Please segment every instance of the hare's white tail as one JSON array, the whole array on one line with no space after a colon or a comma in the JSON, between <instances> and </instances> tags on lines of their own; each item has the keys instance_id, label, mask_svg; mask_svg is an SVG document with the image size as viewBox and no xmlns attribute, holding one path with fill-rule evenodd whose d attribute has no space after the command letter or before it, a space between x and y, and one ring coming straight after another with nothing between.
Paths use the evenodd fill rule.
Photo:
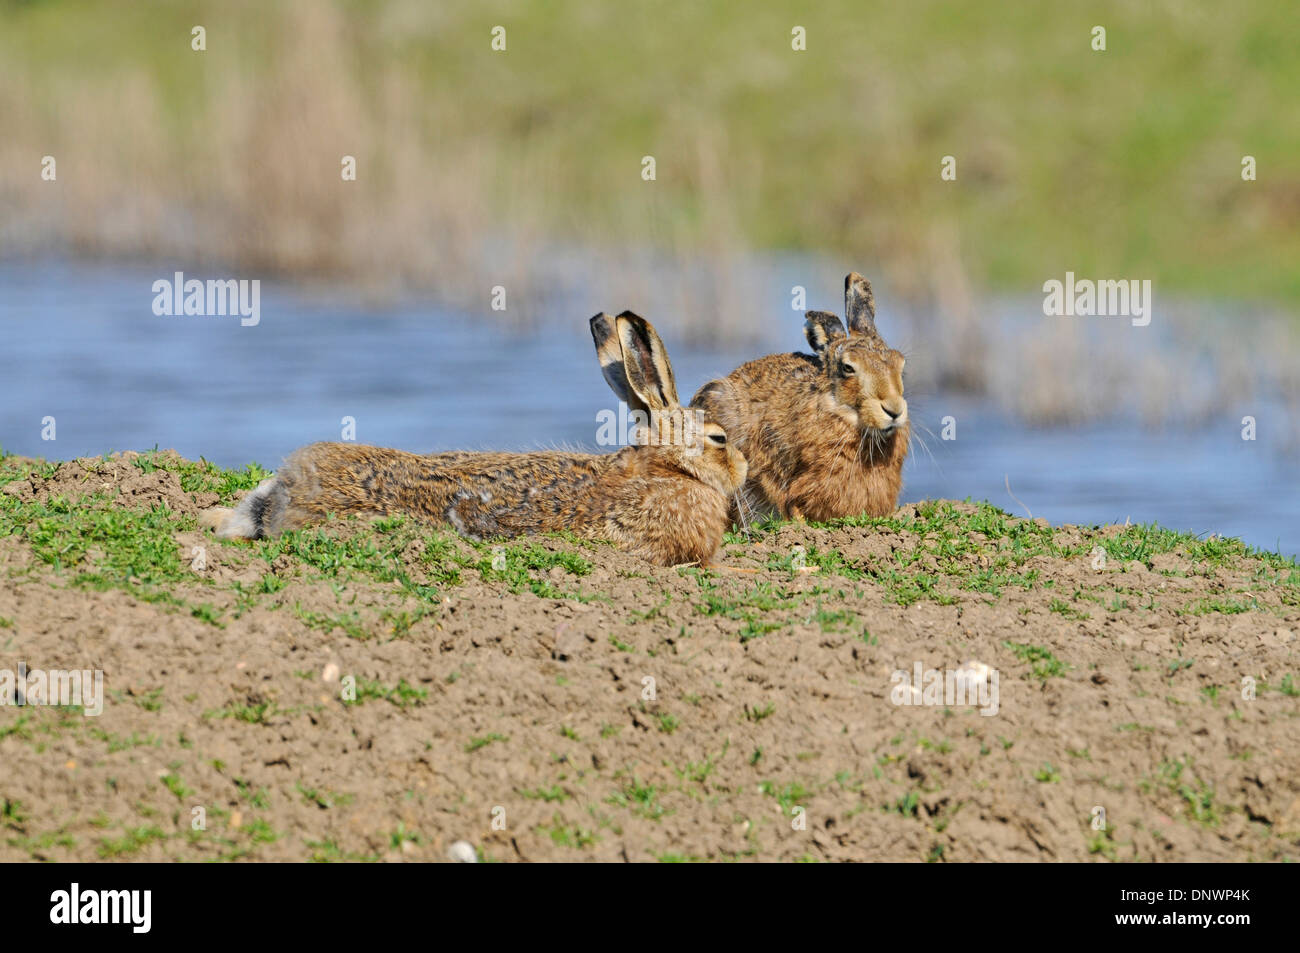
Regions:
<instances>
[{"instance_id":1,"label":"hare's white tail","mask_svg":"<svg viewBox=\"0 0 1300 953\"><path fill-rule=\"evenodd\" d=\"M276 477L270 477L245 496L234 509L215 507L200 514L200 526L214 529L218 538L237 538L254 539L275 534L281 526L289 498L287 490Z\"/></svg>"}]
</instances>

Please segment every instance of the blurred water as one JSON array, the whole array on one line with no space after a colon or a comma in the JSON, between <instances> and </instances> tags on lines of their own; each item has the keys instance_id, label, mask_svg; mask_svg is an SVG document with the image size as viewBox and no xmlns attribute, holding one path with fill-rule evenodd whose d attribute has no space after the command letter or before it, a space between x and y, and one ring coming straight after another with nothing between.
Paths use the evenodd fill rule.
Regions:
<instances>
[{"instance_id":1,"label":"blurred water","mask_svg":"<svg viewBox=\"0 0 1300 953\"><path fill-rule=\"evenodd\" d=\"M519 449L564 445L595 447L596 413L615 404L598 371L585 321L567 319L522 332L491 312L471 315L411 304L377 311L262 282L260 325L242 328L238 317L156 317L151 283L171 270L60 264L29 267L0 265L0 445L9 452L56 459L157 446L231 467L255 460L270 468L297 445L341 436L341 418L355 417L357 441L424 452L456 448ZM984 499L1023 515L1005 485L1034 514L1056 523L1157 522L1172 528L1237 536L1266 549L1300 554L1300 502L1293 463L1264 427L1253 442L1242 441L1238 425L1198 430L1151 431L1132 423L1063 430L1035 430L968 399L935 395L912 398L912 418L934 433L922 434L930 452L916 448L907 468L904 500L938 497ZM705 380L725 373L756 352L677 347L667 342L684 400ZM41 440L42 417L56 418L57 440ZM578 302L564 314L594 314L602 302ZM943 440L943 419L956 418L956 440ZM909 364L924 360L924 347L917 341ZM789 306L773 302L774 319Z\"/></svg>"}]
</instances>

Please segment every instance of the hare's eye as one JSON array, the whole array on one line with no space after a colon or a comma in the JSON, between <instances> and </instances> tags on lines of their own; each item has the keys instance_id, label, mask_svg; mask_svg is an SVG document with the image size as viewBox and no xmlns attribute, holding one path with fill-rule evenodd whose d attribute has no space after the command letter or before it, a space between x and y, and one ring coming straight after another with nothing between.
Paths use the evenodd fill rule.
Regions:
<instances>
[{"instance_id":1,"label":"hare's eye","mask_svg":"<svg viewBox=\"0 0 1300 953\"><path fill-rule=\"evenodd\" d=\"M854 367L846 362L841 365L841 373L845 376L853 375L856 371Z\"/></svg>"},{"instance_id":2,"label":"hare's eye","mask_svg":"<svg viewBox=\"0 0 1300 953\"><path fill-rule=\"evenodd\" d=\"M725 446L727 442L726 434L709 434L708 437L716 446Z\"/></svg>"}]
</instances>

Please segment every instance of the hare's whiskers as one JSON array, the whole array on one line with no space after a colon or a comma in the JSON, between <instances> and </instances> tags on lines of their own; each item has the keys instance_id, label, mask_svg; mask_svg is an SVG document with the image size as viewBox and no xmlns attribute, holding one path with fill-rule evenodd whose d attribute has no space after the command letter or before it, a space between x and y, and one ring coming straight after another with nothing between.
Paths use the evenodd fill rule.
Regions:
<instances>
[{"instance_id":1,"label":"hare's whiskers","mask_svg":"<svg viewBox=\"0 0 1300 953\"><path fill-rule=\"evenodd\" d=\"M736 505L737 515L739 519L742 533L749 539L750 533L748 522L745 511L746 503L742 497L743 485L735 491L732 495Z\"/></svg>"},{"instance_id":2,"label":"hare's whiskers","mask_svg":"<svg viewBox=\"0 0 1300 953\"><path fill-rule=\"evenodd\" d=\"M932 462L939 471L941 475L943 471L941 466L926 442L919 433L913 432L912 437L926 454L928 455ZM934 436L932 432L929 435Z\"/></svg>"}]
</instances>

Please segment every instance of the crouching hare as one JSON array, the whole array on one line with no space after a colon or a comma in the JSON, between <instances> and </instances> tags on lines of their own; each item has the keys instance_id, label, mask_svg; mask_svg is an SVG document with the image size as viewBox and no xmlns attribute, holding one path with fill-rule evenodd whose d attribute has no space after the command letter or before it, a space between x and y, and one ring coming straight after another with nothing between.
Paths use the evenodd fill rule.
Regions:
<instances>
[{"instance_id":1,"label":"crouching hare","mask_svg":"<svg viewBox=\"0 0 1300 953\"><path fill-rule=\"evenodd\" d=\"M805 334L814 354L794 353L768 356L745 364L726 377L704 385L691 402L723 427L749 463L743 497L761 514L776 513L785 518L819 521L855 515L884 516L895 510L902 485L902 467L909 448L910 428L902 378L904 357L886 344L876 328L874 301L869 281L853 272L845 279L846 326L834 313L815 311L806 313ZM745 515L738 506L733 519Z\"/></svg>"},{"instance_id":2,"label":"crouching hare","mask_svg":"<svg viewBox=\"0 0 1300 953\"><path fill-rule=\"evenodd\" d=\"M637 428L636 444L607 455L551 451L512 453L454 452L429 455L342 443L316 443L295 451L276 474L247 495L233 510L220 508L205 512L203 523L225 538L257 538L321 522L331 514L375 516L402 514L448 526L475 540L568 530L583 538L605 539L642 558L665 565L710 561L722 543L734 497L747 477L745 457L728 440L725 431L702 410L680 407L672 368L661 340L649 322L627 311L617 318L601 313L590 320L590 327L603 374L616 395L650 424ZM665 432L676 435L675 439L658 439Z\"/></svg>"}]
</instances>

